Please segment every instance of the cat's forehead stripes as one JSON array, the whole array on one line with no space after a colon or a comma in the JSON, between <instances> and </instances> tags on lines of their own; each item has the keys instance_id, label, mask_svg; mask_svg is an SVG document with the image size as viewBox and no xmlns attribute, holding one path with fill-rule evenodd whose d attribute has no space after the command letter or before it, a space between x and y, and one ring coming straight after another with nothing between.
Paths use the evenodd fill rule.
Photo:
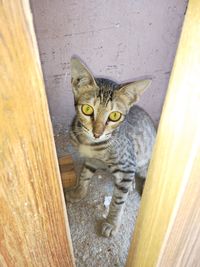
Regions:
<instances>
[{"instance_id":1,"label":"cat's forehead stripes","mask_svg":"<svg viewBox=\"0 0 200 267\"><path fill-rule=\"evenodd\" d=\"M97 85L99 89L99 92L97 96L98 97L100 98L100 103L105 105L106 107L111 100L112 102L114 90L116 90L118 86L116 83L107 79L103 79L97 78L96 81Z\"/></svg>"},{"instance_id":2,"label":"cat's forehead stripes","mask_svg":"<svg viewBox=\"0 0 200 267\"><path fill-rule=\"evenodd\" d=\"M85 86L81 88L81 92L80 94L77 102L80 104L90 103L91 104L95 104L99 102L100 105L103 106L108 107L108 104L113 102L114 93L115 89L116 91L119 87L120 86L116 83L110 80L101 78L96 78L96 84L95 88L92 86Z\"/></svg>"}]
</instances>

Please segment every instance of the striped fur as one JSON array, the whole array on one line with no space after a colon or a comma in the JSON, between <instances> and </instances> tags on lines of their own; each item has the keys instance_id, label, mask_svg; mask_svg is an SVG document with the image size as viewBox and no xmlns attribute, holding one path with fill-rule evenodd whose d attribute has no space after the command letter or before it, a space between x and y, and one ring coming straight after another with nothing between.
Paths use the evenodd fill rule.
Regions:
<instances>
[{"instance_id":1,"label":"striped fur","mask_svg":"<svg viewBox=\"0 0 200 267\"><path fill-rule=\"evenodd\" d=\"M102 226L102 235L108 237L114 235L118 230L123 212L124 205L130 188L135 179L137 191L142 191L143 182L145 179L155 138L156 132L151 119L147 113L139 107L134 105L141 94L149 84L149 80L138 81L122 85L116 83L107 79L94 78L87 68L77 59L73 58L71 63L72 75L72 86L75 99L76 115L71 126L70 135L72 144L76 147L80 154L85 159L85 163L79 179L79 184L76 190L66 193L66 199L72 202L76 202L86 196L89 183L91 178L96 170L103 167L115 177L115 185L112 200L110 205L108 217ZM82 104L88 104L93 107L95 113L91 116L87 116L82 113L81 108ZM108 119L109 115L113 111L119 111L122 115L119 121L113 122ZM101 135L95 139L96 130Z\"/></svg>"}]
</instances>

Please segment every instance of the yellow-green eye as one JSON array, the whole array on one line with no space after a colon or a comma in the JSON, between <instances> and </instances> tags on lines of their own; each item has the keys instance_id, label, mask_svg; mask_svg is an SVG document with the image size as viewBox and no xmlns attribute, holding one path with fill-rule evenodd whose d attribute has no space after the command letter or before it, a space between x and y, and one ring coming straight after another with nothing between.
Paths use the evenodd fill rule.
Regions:
<instances>
[{"instance_id":1,"label":"yellow-green eye","mask_svg":"<svg viewBox=\"0 0 200 267\"><path fill-rule=\"evenodd\" d=\"M81 108L82 111L84 115L91 116L93 114L94 110L91 106L87 104L83 104Z\"/></svg>"},{"instance_id":2,"label":"yellow-green eye","mask_svg":"<svg viewBox=\"0 0 200 267\"><path fill-rule=\"evenodd\" d=\"M114 122L118 121L119 120L120 120L122 114L120 112L114 111L115 112L111 112L109 116L109 120L110 120Z\"/></svg>"}]
</instances>

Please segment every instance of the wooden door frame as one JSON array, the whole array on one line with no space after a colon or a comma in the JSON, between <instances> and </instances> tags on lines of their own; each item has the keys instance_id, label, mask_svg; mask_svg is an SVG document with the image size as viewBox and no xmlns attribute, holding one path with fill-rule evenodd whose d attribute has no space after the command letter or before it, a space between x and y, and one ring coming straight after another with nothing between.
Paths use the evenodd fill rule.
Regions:
<instances>
[{"instance_id":1,"label":"wooden door frame","mask_svg":"<svg viewBox=\"0 0 200 267\"><path fill-rule=\"evenodd\" d=\"M0 266L17 266L24 267L31 266L46 267L75 266L73 252L60 175L50 119L39 57L29 4L28 0L7 0L0 2L0 115L0 208L1 212L0 219Z\"/></svg>"},{"instance_id":2,"label":"wooden door frame","mask_svg":"<svg viewBox=\"0 0 200 267\"><path fill-rule=\"evenodd\" d=\"M185 18L177 52L162 113L153 154L144 191L133 237L126 266L129 267L152 267L156 266L163 267L195 267L200 266L200 241L199 237L200 231L200 0L190 0Z\"/></svg>"}]
</instances>

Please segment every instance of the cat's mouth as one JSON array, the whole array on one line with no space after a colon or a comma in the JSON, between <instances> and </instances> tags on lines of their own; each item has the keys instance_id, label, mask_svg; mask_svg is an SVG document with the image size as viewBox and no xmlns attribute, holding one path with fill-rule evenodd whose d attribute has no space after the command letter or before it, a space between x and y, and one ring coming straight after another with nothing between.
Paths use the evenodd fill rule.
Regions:
<instances>
[{"instance_id":1,"label":"cat's mouth","mask_svg":"<svg viewBox=\"0 0 200 267\"><path fill-rule=\"evenodd\" d=\"M94 127L93 129L88 129L84 124L80 122L80 123L82 127L82 133L89 142L93 143L97 143L108 140L111 137L112 133L113 132L109 132L107 133L103 131L101 132L95 131Z\"/></svg>"},{"instance_id":2,"label":"cat's mouth","mask_svg":"<svg viewBox=\"0 0 200 267\"><path fill-rule=\"evenodd\" d=\"M105 141L106 141L111 137L111 133L104 133L98 136L96 134L96 137L92 131L85 131L84 129L84 133L89 141L93 143L99 143Z\"/></svg>"}]
</instances>

